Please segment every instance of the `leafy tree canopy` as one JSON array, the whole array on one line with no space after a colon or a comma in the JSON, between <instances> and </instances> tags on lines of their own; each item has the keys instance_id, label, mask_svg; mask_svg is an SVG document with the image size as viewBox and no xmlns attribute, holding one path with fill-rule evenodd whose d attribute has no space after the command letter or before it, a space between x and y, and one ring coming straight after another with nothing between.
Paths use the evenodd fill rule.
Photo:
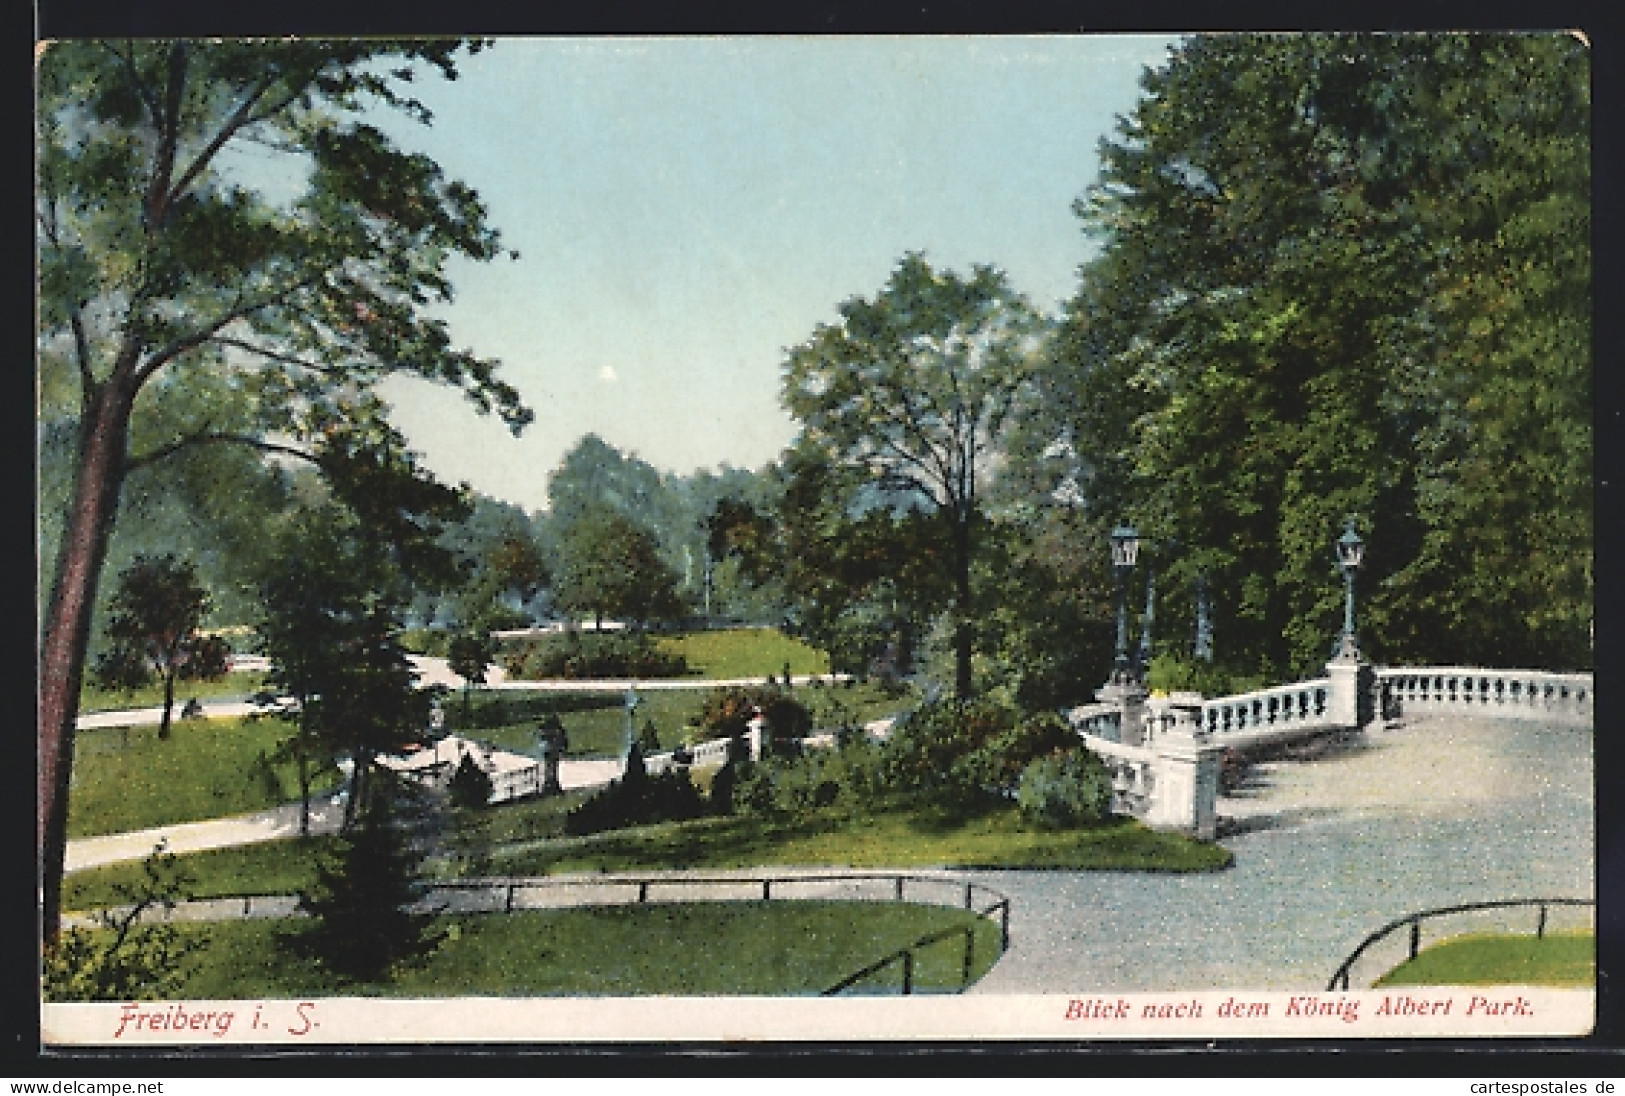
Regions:
<instances>
[{"instance_id":1,"label":"leafy tree canopy","mask_svg":"<svg viewBox=\"0 0 1625 1096\"><path fill-rule=\"evenodd\" d=\"M408 373L452 386L517 430L532 418L514 389L496 376L496 363L453 345L446 325L429 308L452 297L448 266L453 258L492 260L503 252L478 195L428 157L398 149L366 112L391 107L427 123L430 112L407 91L423 67L454 79L464 43L453 41L198 40L72 41L51 44L38 61L36 181L41 386L48 420L74 436L71 474L42 647L38 836L45 877L44 935L54 940L77 700L101 575L128 476L185 450L240 443L261 451L325 456L358 481L368 461L402 470L389 451L364 460L343 441L373 442L382 407L371 389L390 374Z\"/></svg>"},{"instance_id":2,"label":"leafy tree canopy","mask_svg":"<svg viewBox=\"0 0 1625 1096\"><path fill-rule=\"evenodd\" d=\"M978 265L967 278L933 269L922 254L910 253L898 263L886 285L873 299L855 298L840 305L840 322L820 326L809 339L790 351L783 386L784 405L803 425L798 445L858 474L864 483L902 498L913 498L938 517L954 587L956 686L961 697L971 692L971 572L974 531L983 514L982 497L997 465L1005 432L1027 401L1044 330L1043 321L995 268Z\"/></svg>"},{"instance_id":3,"label":"leafy tree canopy","mask_svg":"<svg viewBox=\"0 0 1625 1096\"><path fill-rule=\"evenodd\" d=\"M1166 576L1181 591L1204 572L1213 584L1221 658L1275 677L1314 669L1336 631L1342 593L1330 547L1345 514L1357 514L1369 548L1360 583L1367 652L1379 658L1575 667L1589 663L1591 503L1588 67L1585 47L1570 35L1428 35L1219 36L1191 38L1144 80L1145 95L1103 150L1102 176L1077 209L1104 247L1067 312L1027 456L1071 450L1077 459L1051 463L1052 488L1069 477L1101 520L1131 517L1161 553ZM1179 633L1188 628L1188 598L1171 606Z\"/></svg>"}]
</instances>

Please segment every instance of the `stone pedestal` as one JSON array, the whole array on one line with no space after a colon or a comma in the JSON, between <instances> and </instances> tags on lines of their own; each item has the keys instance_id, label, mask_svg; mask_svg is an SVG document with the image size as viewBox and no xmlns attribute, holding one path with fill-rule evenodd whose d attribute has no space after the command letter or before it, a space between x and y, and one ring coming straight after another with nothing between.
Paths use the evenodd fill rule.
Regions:
<instances>
[{"instance_id":1,"label":"stone pedestal","mask_svg":"<svg viewBox=\"0 0 1625 1096\"><path fill-rule=\"evenodd\" d=\"M1355 656L1334 658L1325 666L1329 682L1328 717L1335 725L1353 730L1365 727L1374 717L1372 698L1375 675L1373 667Z\"/></svg>"},{"instance_id":2,"label":"stone pedestal","mask_svg":"<svg viewBox=\"0 0 1625 1096\"><path fill-rule=\"evenodd\" d=\"M553 750L545 750L542 759L542 774L541 795L554 795L561 794L563 789L560 780L560 754Z\"/></svg>"},{"instance_id":3,"label":"stone pedestal","mask_svg":"<svg viewBox=\"0 0 1625 1096\"><path fill-rule=\"evenodd\" d=\"M1148 694L1141 684L1129 682L1110 682L1096 691L1095 696L1099 703L1116 705L1122 712L1118 742L1128 745L1141 745L1145 701Z\"/></svg>"},{"instance_id":4,"label":"stone pedestal","mask_svg":"<svg viewBox=\"0 0 1625 1096\"><path fill-rule=\"evenodd\" d=\"M1201 697L1182 693L1176 697L1151 699L1146 705L1142 732L1145 746L1155 751L1155 777L1151 808L1145 820L1153 828L1181 832L1205 841L1215 838L1217 826L1217 799L1222 748L1213 745L1200 725Z\"/></svg>"}]
</instances>

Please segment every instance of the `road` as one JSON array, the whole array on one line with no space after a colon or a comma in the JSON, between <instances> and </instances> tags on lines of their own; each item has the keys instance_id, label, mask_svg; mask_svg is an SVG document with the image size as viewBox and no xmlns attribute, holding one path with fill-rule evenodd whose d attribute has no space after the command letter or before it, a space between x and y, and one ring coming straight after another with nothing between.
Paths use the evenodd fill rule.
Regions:
<instances>
[{"instance_id":1,"label":"road","mask_svg":"<svg viewBox=\"0 0 1625 1096\"><path fill-rule=\"evenodd\" d=\"M1314 761L1278 762L1258 768L1244 795L1220 801L1231 832L1220 841L1236 855L1234 867L1217 873L1166 875L1141 873L977 872L969 876L1012 897L1012 949L973 992L1173 991L1206 988L1323 991L1331 973L1367 933L1406 913L1471 901L1507 898L1593 896L1592 730L1489 721L1443 720L1370 733L1360 747ZM1400 957L1377 955L1355 971L1368 983Z\"/></svg>"},{"instance_id":2,"label":"road","mask_svg":"<svg viewBox=\"0 0 1625 1096\"><path fill-rule=\"evenodd\" d=\"M297 835L301 805L292 803L268 810L229 817L164 826L144 830L70 840L66 849L65 871L71 872L116 862L143 859L161 842L165 842L167 851L177 854L240 846ZM565 759L560 766L560 784L565 790L598 787L621 775L620 759ZM338 831L343 811L329 796L313 801L311 832L321 835Z\"/></svg>"}]
</instances>

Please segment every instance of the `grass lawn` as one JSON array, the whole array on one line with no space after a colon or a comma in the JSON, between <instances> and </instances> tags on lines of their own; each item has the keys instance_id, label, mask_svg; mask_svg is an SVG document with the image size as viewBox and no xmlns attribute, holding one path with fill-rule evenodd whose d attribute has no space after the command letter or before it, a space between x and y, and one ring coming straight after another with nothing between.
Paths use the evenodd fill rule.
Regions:
<instances>
[{"instance_id":1,"label":"grass lawn","mask_svg":"<svg viewBox=\"0 0 1625 1096\"><path fill-rule=\"evenodd\" d=\"M313 883L317 858L335 848L335 837L319 836L307 839L291 838L187 854L177 857L191 881L183 889L187 897L214 897L240 895L293 894ZM64 876L62 904L64 909L82 911L121 903L129 900L117 888L139 885L144 878L141 861L128 861L88 868Z\"/></svg>"},{"instance_id":2,"label":"grass lawn","mask_svg":"<svg viewBox=\"0 0 1625 1096\"><path fill-rule=\"evenodd\" d=\"M1548 934L1542 938L1524 934L1472 934L1450 939L1422 950L1415 958L1403 963L1374 983L1376 987L1407 985L1514 985L1591 986L1596 984L1595 936L1592 931Z\"/></svg>"},{"instance_id":3,"label":"grass lawn","mask_svg":"<svg viewBox=\"0 0 1625 1096\"><path fill-rule=\"evenodd\" d=\"M446 858L426 865L430 875L487 874L541 875L565 872L792 866L872 868L964 867L1142 871L1198 871L1224 869L1233 859L1225 848L1151 830L1129 820L1114 820L1092 829L1054 832L1022 829L1014 809L1000 809L957 822L926 810L901 810L875 816L841 816L831 812L804 821L768 823L744 817L710 818L565 838L564 816L588 794L578 792L494 808L471 816L484 837L471 840L447 833ZM313 880L315 857L331 847L332 838L287 839L178 857L192 881L186 889L191 897L294 893ZM82 910L123 901L116 888L140 879L140 863L129 862L82 870L64 878L64 908ZM457 858L473 849L488 853L489 860L475 869Z\"/></svg>"},{"instance_id":4,"label":"grass lawn","mask_svg":"<svg viewBox=\"0 0 1625 1096\"><path fill-rule=\"evenodd\" d=\"M577 871L624 871L675 868L723 868L782 865L869 868L933 867L1161 871L1199 871L1227 868L1234 858L1224 847L1150 830L1132 820L1116 819L1094 828L1066 831L1025 830L1013 805L959 820L915 807L874 815L845 815L827 811L804 819L771 822L736 816L640 827L493 855L492 870L498 874L540 874Z\"/></svg>"},{"instance_id":5,"label":"grass lawn","mask_svg":"<svg viewBox=\"0 0 1625 1096\"><path fill-rule=\"evenodd\" d=\"M254 921L180 926L183 932L202 932L209 940L179 996L198 999L246 999L327 995L338 993L387 996L719 994L814 995L900 947L940 928L974 926L972 981L982 976L998 958L998 927L955 908L893 903L785 900L773 902L681 903L584 908L463 916L447 920L449 935L421 968L404 970L387 983L340 987L311 962L280 949L276 937L298 923ZM963 961L963 938L954 937L921 950L914 974L917 988L958 989ZM863 987L873 992L894 992L901 975L899 963Z\"/></svg>"},{"instance_id":6,"label":"grass lawn","mask_svg":"<svg viewBox=\"0 0 1625 1096\"><path fill-rule=\"evenodd\" d=\"M292 799L297 793L296 766L264 762L290 733L289 725L274 719L212 719L175 722L169 740L159 740L156 726L86 730L77 733L68 828L70 837L90 836L219 817L269 808ZM331 787L332 774L319 788Z\"/></svg>"},{"instance_id":7,"label":"grass lawn","mask_svg":"<svg viewBox=\"0 0 1625 1096\"><path fill-rule=\"evenodd\" d=\"M519 753L538 754L536 724L545 714L557 713L570 737L569 756L620 755L624 749L626 722L623 694L555 693L508 690L473 695L470 715L465 717L461 697L448 698L446 709L448 725L455 733ZM845 722L865 722L893 714L918 702L914 694L892 695L873 682L848 686L797 687L791 692L813 715L815 727L833 727ZM683 742L685 729L699 714L709 690L703 689L641 690L635 724L640 730L646 720L654 723L662 748L669 749Z\"/></svg>"},{"instance_id":8,"label":"grass lawn","mask_svg":"<svg viewBox=\"0 0 1625 1096\"><path fill-rule=\"evenodd\" d=\"M177 681L175 693L175 710L177 715L187 699L195 697L200 700L247 699L263 687L264 675L258 672L238 671L229 673L217 681ZM161 707L163 700L162 685L156 683L130 691L101 689L87 680L80 692L80 714L102 711Z\"/></svg>"},{"instance_id":9,"label":"grass lawn","mask_svg":"<svg viewBox=\"0 0 1625 1096\"><path fill-rule=\"evenodd\" d=\"M787 663L793 675L830 673L828 655L776 629L768 628L721 629L658 635L656 641L661 652L684 656L692 675L715 679L781 676Z\"/></svg>"}]
</instances>

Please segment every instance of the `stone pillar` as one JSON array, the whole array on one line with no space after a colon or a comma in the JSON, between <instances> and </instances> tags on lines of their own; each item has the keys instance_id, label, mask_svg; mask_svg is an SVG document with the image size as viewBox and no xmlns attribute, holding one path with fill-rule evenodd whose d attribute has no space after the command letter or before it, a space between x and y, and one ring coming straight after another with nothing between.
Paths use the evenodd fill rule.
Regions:
<instances>
[{"instance_id":1,"label":"stone pillar","mask_svg":"<svg viewBox=\"0 0 1625 1096\"><path fill-rule=\"evenodd\" d=\"M749 747L750 758L753 762L762 760L764 746L766 739L766 722L762 714L758 713L747 723L747 731L746 736Z\"/></svg>"},{"instance_id":2,"label":"stone pillar","mask_svg":"<svg viewBox=\"0 0 1625 1096\"><path fill-rule=\"evenodd\" d=\"M1217 829L1217 799L1222 749L1212 744L1209 736L1200 726L1201 698L1192 694L1180 694L1175 697L1152 699L1146 706L1145 729L1149 736L1146 745L1155 751L1155 774L1151 808L1145 821L1151 828L1178 831L1202 840L1213 840Z\"/></svg>"},{"instance_id":3,"label":"stone pillar","mask_svg":"<svg viewBox=\"0 0 1625 1096\"><path fill-rule=\"evenodd\" d=\"M543 770L541 794L546 795L556 795L562 793L562 786L560 780L560 752L550 743L543 753L542 762Z\"/></svg>"},{"instance_id":4,"label":"stone pillar","mask_svg":"<svg viewBox=\"0 0 1625 1096\"><path fill-rule=\"evenodd\" d=\"M1333 725L1350 729L1362 729L1373 720L1372 689L1375 677L1373 666L1356 657L1336 657L1325 667L1330 683L1327 710L1327 718Z\"/></svg>"},{"instance_id":5,"label":"stone pillar","mask_svg":"<svg viewBox=\"0 0 1625 1096\"><path fill-rule=\"evenodd\" d=\"M1094 695L1099 703L1116 705L1122 713L1118 740L1127 745L1137 745L1141 743L1144 709L1147 693L1144 687L1137 683L1122 683L1112 682L1098 689Z\"/></svg>"}]
</instances>

